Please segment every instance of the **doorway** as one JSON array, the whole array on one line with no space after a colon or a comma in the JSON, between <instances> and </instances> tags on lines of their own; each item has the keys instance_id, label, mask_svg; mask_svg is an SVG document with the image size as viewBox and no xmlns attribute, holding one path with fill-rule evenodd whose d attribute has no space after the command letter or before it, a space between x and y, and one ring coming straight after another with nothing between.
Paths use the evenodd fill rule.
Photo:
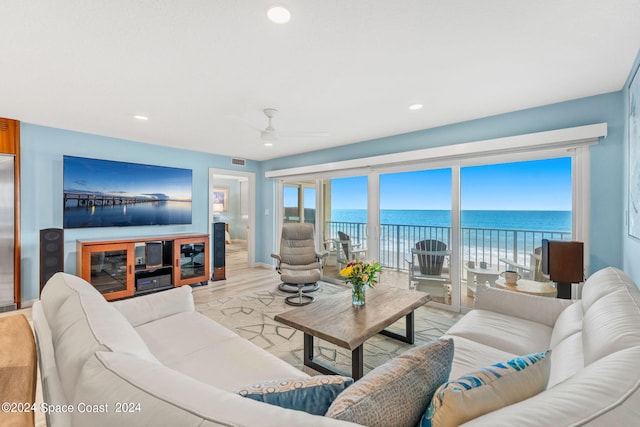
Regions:
<instances>
[{"instance_id":1,"label":"doorway","mask_svg":"<svg viewBox=\"0 0 640 427\"><path fill-rule=\"evenodd\" d=\"M225 272L227 278L236 271L255 266L255 173L217 169L209 169L209 234L213 235L213 224L217 222L225 223ZM211 263L213 264L214 255L212 248Z\"/></svg>"}]
</instances>

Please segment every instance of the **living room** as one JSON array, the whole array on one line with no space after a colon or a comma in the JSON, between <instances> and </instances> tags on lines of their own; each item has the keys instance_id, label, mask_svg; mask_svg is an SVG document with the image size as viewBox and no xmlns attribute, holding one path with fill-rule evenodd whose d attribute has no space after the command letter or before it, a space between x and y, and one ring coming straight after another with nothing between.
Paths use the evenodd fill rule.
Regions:
<instances>
[{"instance_id":1,"label":"living room","mask_svg":"<svg viewBox=\"0 0 640 427\"><path fill-rule=\"evenodd\" d=\"M121 127L106 117L119 116L120 121L135 120L108 101L127 95L117 89L119 77L126 81L127 71L112 65L127 63L132 54L99 63L111 70L112 78L96 79L88 75L79 80L55 80L46 83L52 87L63 85L70 94L82 92L93 86L106 85L111 93L98 105L86 106L74 98L79 110L88 110L84 120L57 115L65 99L57 93L57 102L45 97L49 92L34 84L48 74L43 48L30 51L9 34L3 40L16 42L8 51L16 53L12 63L22 64L20 73L29 75L7 91L0 107L0 116L20 120L20 306L29 307L40 298L40 230L63 225L63 156L72 156L184 168L192 171L192 223L186 225L64 230L64 271L76 275L76 241L82 239L140 237L179 233L209 233L210 222L210 169L255 174L255 225L253 266L273 268L272 252L276 251L280 232L277 194L278 179L265 176L283 171L436 148L456 150L460 145L606 123L606 136L596 137L598 143L590 146L588 209L586 216L589 245L588 259L589 275L605 267L616 267L627 273L636 283L640 283L640 268L636 261L640 255L640 241L629 233L630 187L630 86L640 63L638 32L628 21L637 10L635 5L625 4L614 13L601 15L602 25L589 25L599 21L592 16L608 6L603 2L595 2L589 7L574 4L576 10L585 9L584 32L613 33L616 26L623 28L604 50L625 52L624 60L614 63L596 53L578 53L577 43L570 46L582 60L580 72L570 67L572 61L565 57L554 57L558 69L571 69L574 76L585 73L585 80L598 81L603 68L617 69L617 77L592 92L585 89L555 97L555 89L548 89L540 82L531 80L526 91L517 92L516 108L478 107L492 93L488 87L482 92L452 93L444 109L461 108L456 120L446 118L434 125L427 119L396 129L393 123L378 133L367 133L362 116L358 122L364 136L312 146L312 138L296 142L290 152L278 156L278 147L267 155L257 132L250 145L245 138L234 140L216 136L219 127L216 116L247 133L243 108L251 109L250 124L267 125L262 108L277 107L281 110L273 119L274 126L287 123L287 110L273 100L273 92L242 103L242 108L225 110L217 106L198 117L197 133L154 140L147 129L161 122L183 127L180 122L191 108L188 97L202 97L197 91L171 92L172 104L182 100L182 112L152 116L147 121ZM395 94L380 102L378 93L393 93L394 82L382 84L374 79L366 79L372 95L363 103L389 104L396 101L404 111L412 95L403 94L401 106ZM167 102L158 94L168 78L164 75L139 90L150 96L147 106ZM16 5L14 12L23 19L33 12L33 27L56 15L44 6L42 11L22 10ZM71 69L82 70L82 60L73 51L84 43L77 40L75 45L62 51ZM269 72L262 78L252 75L253 81L239 79L238 84L250 86L259 94L260 83L267 86L276 73ZM62 32L71 38L94 22L90 11L83 11L85 20L74 29L70 24ZM425 112L436 114L440 99L431 99L423 92L419 101L426 105ZM339 73L337 68L320 72L307 69L313 83ZM307 117L299 128L307 130L322 130L323 120ZM123 45L125 41L102 20L103 30ZM43 106L38 116L29 112L28 104ZM421 55L419 43L413 42L404 47ZM506 69L513 51L504 51L503 65ZM385 69L387 78L403 74L396 69ZM457 75L460 81L475 71L470 65L468 70ZM232 158L246 158L246 166L233 165ZM282 42L282 27L278 27L277 33L271 41ZM206 148L185 148L191 139ZM170 54L163 57L162 67L170 69ZM249 65L260 70L259 57L253 57ZM144 20L141 9L132 12L139 20ZM168 43L174 54L183 46ZM286 86L278 79L277 90L286 91ZM370 122L385 122L380 116L371 117ZM384 51L391 58L396 45ZM478 108L473 112L466 111L467 103ZM572 25L580 26L582 17L577 16ZM347 102L331 100L334 104L360 105ZM319 112L309 108L305 114L311 116ZM214 91L206 91L205 97L216 97ZM555 85L570 85L564 73L564 81ZM329 165L323 173L331 175L333 169ZM198 22L198 28L208 25L204 20ZM284 57L283 51L277 50L278 60ZM39 33L43 44L47 33ZM557 43L551 36L545 43ZM593 64L593 74L585 64ZM246 148L256 156L246 155ZM105 121L100 118L104 107Z\"/></svg>"}]
</instances>

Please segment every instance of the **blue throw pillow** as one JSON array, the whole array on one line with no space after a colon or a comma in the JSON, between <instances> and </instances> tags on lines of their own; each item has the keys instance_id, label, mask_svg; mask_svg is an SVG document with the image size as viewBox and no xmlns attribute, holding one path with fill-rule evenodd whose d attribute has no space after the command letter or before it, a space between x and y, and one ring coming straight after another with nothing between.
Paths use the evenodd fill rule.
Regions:
<instances>
[{"instance_id":1,"label":"blue throw pillow","mask_svg":"<svg viewBox=\"0 0 640 427\"><path fill-rule=\"evenodd\" d=\"M354 382L353 378L336 375L320 375L305 379L275 381L271 381L253 385L237 392L242 396L285 408L299 410L316 415L324 415L335 398L340 393Z\"/></svg>"},{"instance_id":2,"label":"blue throw pillow","mask_svg":"<svg viewBox=\"0 0 640 427\"><path fill-rule=\"evenodd\" d=\"M551 349L544 352L517 357L508 361L494 364L441 385L436 392L418 427L443 427L456 426L480 416L506 406L523 400L542 392L547 386L550 370Z\"/></svg>"}]
</instances>

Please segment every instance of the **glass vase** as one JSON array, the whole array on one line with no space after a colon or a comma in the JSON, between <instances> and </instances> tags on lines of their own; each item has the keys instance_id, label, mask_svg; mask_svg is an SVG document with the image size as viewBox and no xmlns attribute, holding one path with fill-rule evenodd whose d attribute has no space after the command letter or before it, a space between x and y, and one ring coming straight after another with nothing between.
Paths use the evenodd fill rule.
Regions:
<instances>
[{"instance_id":1,"label":"glass vase","mask_svg":"<svg viewBox=\"0 0 640 427\"><path fill-rule=\"evenodd\" d=\"M352 305L355 306L361 306L365 305L365 290L366 286L363 284L352 284Z\"/></svg>"}]
</instances>

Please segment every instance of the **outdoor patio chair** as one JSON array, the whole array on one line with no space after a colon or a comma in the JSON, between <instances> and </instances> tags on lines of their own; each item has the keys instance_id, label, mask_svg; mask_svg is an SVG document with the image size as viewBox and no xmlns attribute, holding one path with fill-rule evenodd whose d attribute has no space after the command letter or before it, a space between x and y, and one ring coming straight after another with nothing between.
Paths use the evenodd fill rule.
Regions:
<instances>
[{"instance_id":1,"label":"outdoor patio chair","mask_svg":"<svg viewBox=\"0 0 640 427\"><path fill-rule=\"evenodd\" d=\"M353 244L350 236L345 233L341 231L338 231L338 254L337 258L341 268L349 262L357 259L361 259L366 258L367 250L366 248L360 248L358 244Z\"/></svg>"},{"instance_id":2,"label":"outdoor patio chair","mask_svg":"<svg viewBox=\"0 0 640 427\"><path fill-rule=\"evenodd\" d=\"M411 248L411 260L405 260L409 265L409 289L415 288L429 293L433 296L442 298L445 304L450 303L451 283L448 267L444 268L445 259L451 255L451 251L447 250L447 246L444 242L437 240L423 240L416 243L415 248Z\"/></svg>"},{"instance_id":3,"label":"outdoor patio chair","mask_svg":"<svg viewBox=\"0 0 640 427\"><path fill-rule=\"evenodd\" d=\"M280 275L282 282L278 288L285 292L296 292L298 295L286 297L285 302L290 305L305 305L313 302L315 298L304 294L318 289L318 282L322 276L322 260L328 256L328 252L316 252L313 225L304 223L285 223L283 227L279 254L272 253L271 256L277 260L276 269Z\"/></svg>"}]
</instances>

